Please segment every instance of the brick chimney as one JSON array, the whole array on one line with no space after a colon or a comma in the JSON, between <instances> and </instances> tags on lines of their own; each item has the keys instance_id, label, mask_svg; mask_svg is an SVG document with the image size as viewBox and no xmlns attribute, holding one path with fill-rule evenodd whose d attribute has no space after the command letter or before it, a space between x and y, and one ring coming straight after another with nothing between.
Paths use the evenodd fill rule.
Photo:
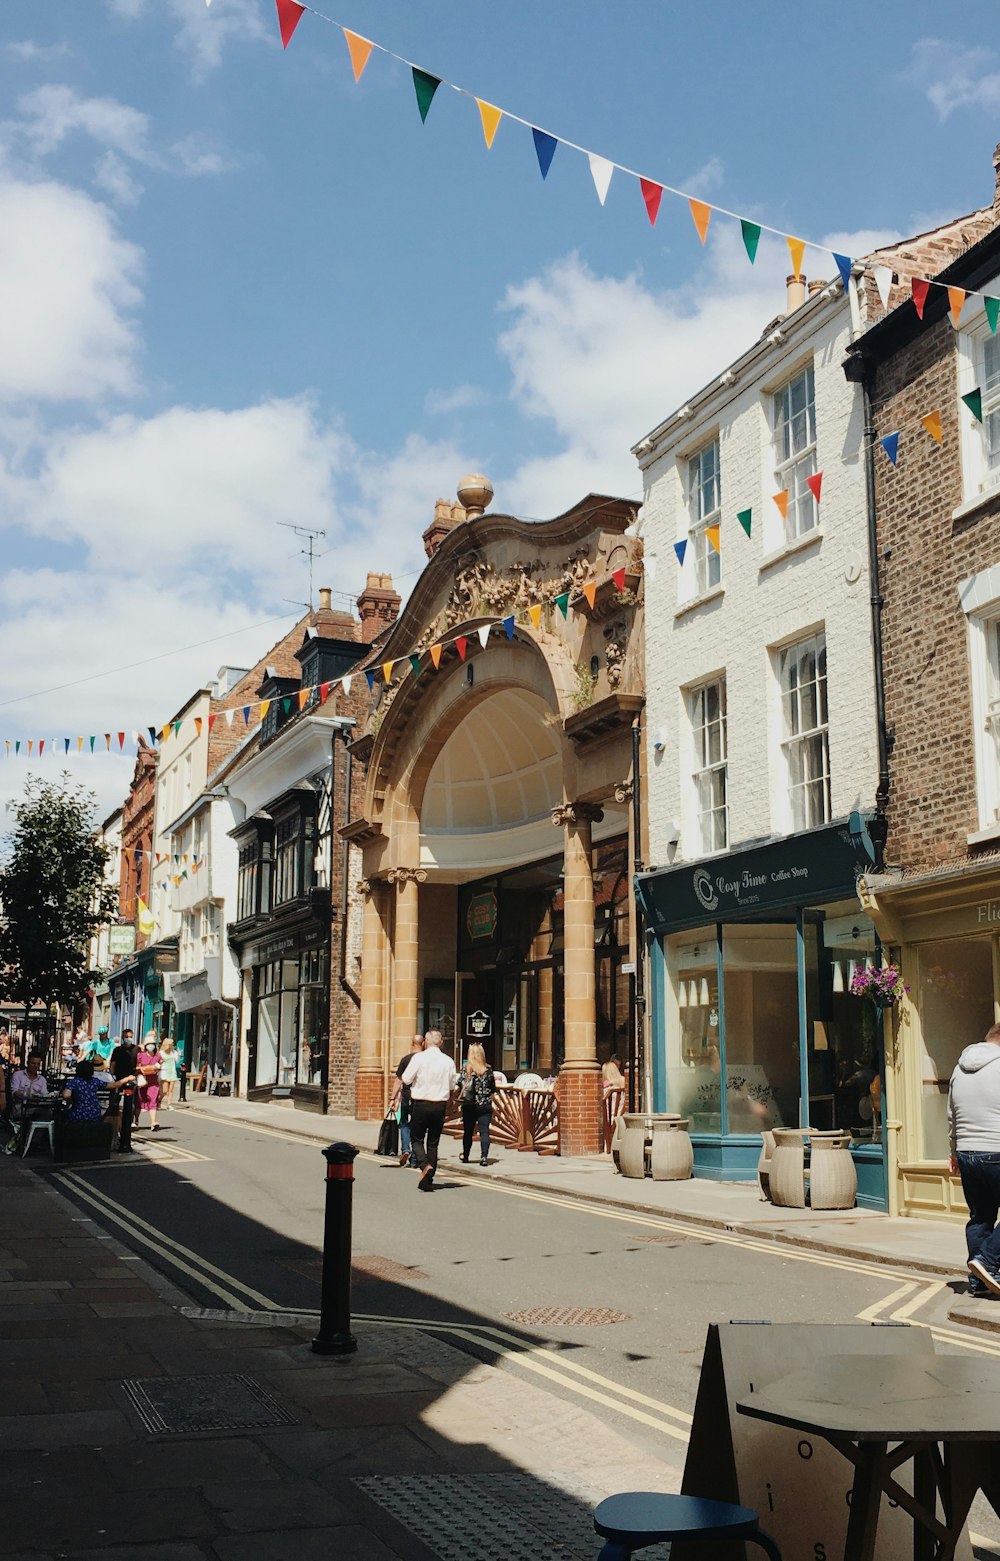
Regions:
<instances>
[{"instance_id":1,"label":"brick chimney","mask_svg":"<svg viewBox=\"0 0 1000 1561\"><path fill-rule=\"evenodd\" d=\"M401 605L401 597L393 588L391 574L368 572L366 588L356 601L361 620L360 637L363 643L371 644L385 628L395 621Z\"/></svg>"},{"instance_id":2,"label":"brick chimney","mask_svg":"<svg viewBox=\"0 0 1000 1561\"><path fill-rule=\"evenodd\" d=\"M332 588L322 587L318 591L319 607L310 614L310 623L323 637L346 640L357 639L359 626L349 611L332 609Z\"/></svg>"},{"instance_id":3,"label":"brick chimney","mask_svg":"<svg viewBox=\"0 0 1000 1561\"><path fill-rule=\"evenodd\" d=\"M440 497L435 503L434 518L432 522L423 533L423 540L427 557L431 558L450 530L465 519L465 512L460 505L450 503Z\"/></svg>"}]
</instances>

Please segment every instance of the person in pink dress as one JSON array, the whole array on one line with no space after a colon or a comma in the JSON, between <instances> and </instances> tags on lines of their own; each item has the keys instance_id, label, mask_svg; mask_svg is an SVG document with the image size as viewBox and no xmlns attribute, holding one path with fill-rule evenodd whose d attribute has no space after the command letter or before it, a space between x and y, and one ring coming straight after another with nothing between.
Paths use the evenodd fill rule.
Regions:
<instances>
[{"instance_id":1,"label":"person in pink dress","mask_svg":"<svg viewBox=\"0 0 1000 1561\"><path fill-rule=\"evenodd\" d=\"M138 1100L136 1118L136 1127L140 1113L144 1110L149 1113L149 1124L152 1131L160 1130L157 1120L160 1097L160 1070L162 1060L155 1031L148 1031L145 1036L137 1057L136 1070L138 1082Z\"/></svg>"}]
</instances>

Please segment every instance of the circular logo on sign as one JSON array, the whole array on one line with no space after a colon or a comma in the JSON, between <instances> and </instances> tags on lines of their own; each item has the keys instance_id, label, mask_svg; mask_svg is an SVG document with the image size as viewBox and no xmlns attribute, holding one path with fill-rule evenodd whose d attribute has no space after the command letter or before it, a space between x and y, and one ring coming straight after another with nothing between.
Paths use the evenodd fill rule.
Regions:
<instances>
[{"instance_id":1,"label":"circular logo on sign","mask_svg":"<svg viewBox=\"0 0 1000 1561\"><path fill-rule=\"evenodd\" d=\"M703 869L698 869L693 876L693 888L700 902L706 910L713 910L717 908L719 901L708 872Z\"/></svg>"}]
</instances>

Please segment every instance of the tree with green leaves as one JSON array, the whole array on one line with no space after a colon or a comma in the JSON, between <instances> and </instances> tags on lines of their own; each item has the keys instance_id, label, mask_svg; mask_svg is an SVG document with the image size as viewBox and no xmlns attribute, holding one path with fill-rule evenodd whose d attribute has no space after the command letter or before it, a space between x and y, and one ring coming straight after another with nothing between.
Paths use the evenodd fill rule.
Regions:
<instances>
[{"instance_id":1,"label":"tree with green leaves","mask_svg":"<svg viewBox=\"0 0 1000 1561\"><path fill-rule=\"evenodd\" d=\"M88 968L90 938L117 913L117 890L103 881L107 850L97 831L95 794L73 784L65 771L57 783L29 776L22 799L12 807L16 825L6 839L0 866L0 996L25 1007L25 1036L31 1009L37 1003L80 1007L101 973Z\"/></svg>"}]
</instances>

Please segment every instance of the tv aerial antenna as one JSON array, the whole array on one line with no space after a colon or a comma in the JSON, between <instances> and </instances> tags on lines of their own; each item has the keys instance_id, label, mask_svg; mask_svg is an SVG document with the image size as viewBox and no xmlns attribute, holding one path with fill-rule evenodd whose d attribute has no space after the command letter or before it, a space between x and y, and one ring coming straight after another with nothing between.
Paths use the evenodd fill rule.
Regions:
<instances>
[{"instance_id":1,"label":"tv aerial antenna","mask_svg":"<svg viewBox=\"0 0 1000 1561\"><path fill-rule=\"evenodd\" d=\"M291 529L297 537L306 544L298 549L300 555L308 557L309 589L308 594L309 598L308 607L311 612L313 605L313 571L316 558L324 555L316 553L316 542L326 536L325 530L307 528L294 523L278 522L284 529Z\"/></svg>"}]
</instances>

